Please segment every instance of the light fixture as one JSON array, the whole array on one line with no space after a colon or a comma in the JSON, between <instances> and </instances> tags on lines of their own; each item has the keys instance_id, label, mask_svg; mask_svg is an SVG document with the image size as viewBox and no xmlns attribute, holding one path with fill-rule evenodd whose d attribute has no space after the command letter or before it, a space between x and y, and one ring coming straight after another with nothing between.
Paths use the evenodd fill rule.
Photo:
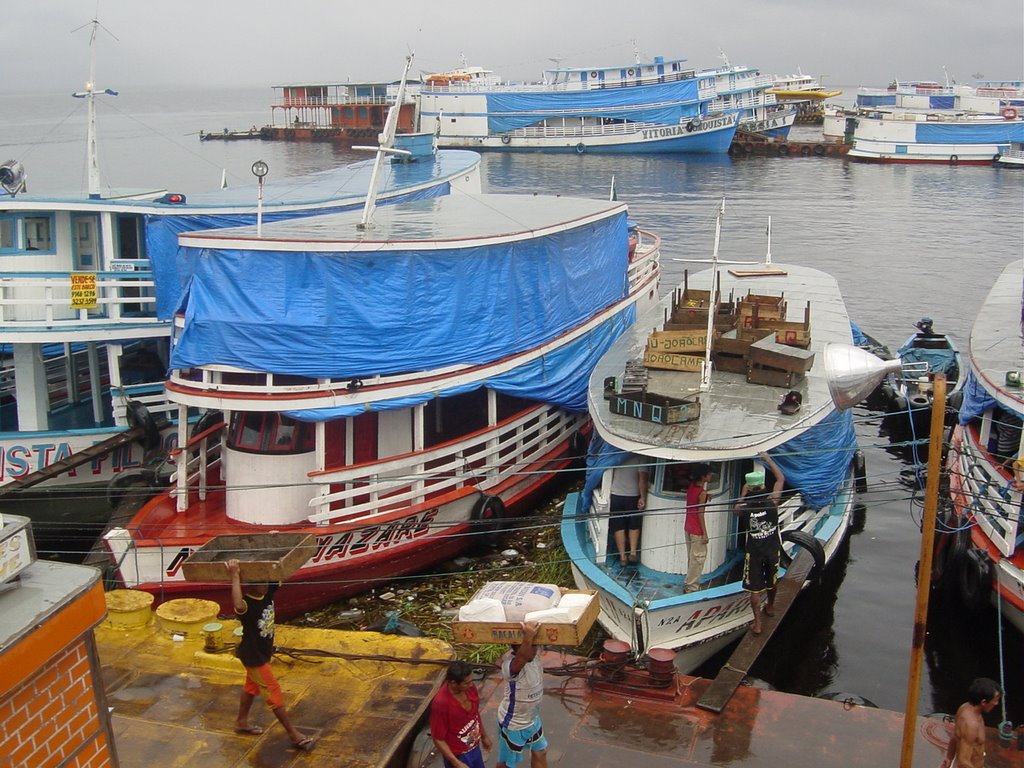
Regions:
<instances>
[{"instance_id":1,"label":"light fixture","mask_svg":"<svg viewBox=\"0 0 1024 768\"><path fill-rule=\"evenodd\" d=\"M262 215L263 189L264 177L269 173L269 166L262 160L256 160L251 167L251 172L257 177L258 181L257 218L257 237L262 238Z\"/></svg>"},{"instance_id":2,"label":"light fixture","mask_svg":"<svg viewBox=\"0 0 1024 768\"><path fill-rule=\"evenodd\" d=\"M865 350L851 345L832 343L826 343L823 353L823 361L826 380L831 398L839 410L847 410L866 398L887 375L901 372L901 361L897 359L885 361Z\"/></svg>"}]
</instances>

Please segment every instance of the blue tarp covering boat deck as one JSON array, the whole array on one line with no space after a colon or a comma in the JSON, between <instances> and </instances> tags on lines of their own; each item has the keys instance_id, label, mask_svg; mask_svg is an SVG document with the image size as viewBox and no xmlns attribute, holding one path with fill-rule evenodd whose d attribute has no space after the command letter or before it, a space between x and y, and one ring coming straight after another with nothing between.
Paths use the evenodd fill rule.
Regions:
<instances>
[{"instance_id":1,"label":"blue tarp covering boat deck","mask_svg":"<svg viewBox=\"0 0 1024 768\"><path fill-rule=\"evenodd\" d=\"M957 123L929 122L916 124L916 142L921 143L944 144L1008 144L1012 141L1024 141L1024 121L1016 120L974 124L961 122Z\"/></svg>"},{"instance_id":2,"label":"blue tarp covering boat deck","mask_svg":"<svg viewBox=\"0 0 1024 768\"><path fill-rule=\"evenodd\" d=\"M587 90L487 93L488 126L490 133L500 133L531 125L541 120L563 117L602 117L614 119L663 124L675 124L698 113L698 83L696 78L668 83Z\"/></svg>"},{"instance_id":3,"label":"blue tarp covering boat deck","mask_svg":"<svg viewBox=\"0 0 1024 768\"><path fill-rule=\"evenodd\" d=\"M189 271L185 301L185 327L172 352L172 368L215 365L314 378L358 378L487 363L536 348L578 326L627 295L627 223L625 206L612 202L536 196L457 195L391 206L376 211L373 229L357 235L358 211L264 225L263 234L276 250L242 247L182 247L182 261ZM534 367L510 372L494 381L512 394L582 409L585 401L586 371L622 331L627 321L620 317L570 346L544 356ZM224 237L261 244L250 228L209 232L208 244ZM382 407L403 407L397 401ZM281 249L282 239L294 244Z\"/></svg>"}]
</instances>

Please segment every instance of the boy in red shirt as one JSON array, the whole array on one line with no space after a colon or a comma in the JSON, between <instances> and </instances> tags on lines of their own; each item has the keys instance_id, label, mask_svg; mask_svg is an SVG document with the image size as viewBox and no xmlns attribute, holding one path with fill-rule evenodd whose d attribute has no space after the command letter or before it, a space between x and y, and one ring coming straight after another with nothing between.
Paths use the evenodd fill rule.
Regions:
<instances>
[{"instance_id":1,"label":"boy in red shirt","mask_svg":"<svg viewBox=\"0 0 1024 768\"><path fill-rule=\"evenodd\" d=\"M447 671L445 683L438 692L431 705L430 722L431 735L435 745L443 757L445 768L485 768L482 749L489 752L492 744L489 736L481 721L479 706L479 695L472 677L472 668L467 662L456 660L450 665Z\"/></svg>"}]
</instances>

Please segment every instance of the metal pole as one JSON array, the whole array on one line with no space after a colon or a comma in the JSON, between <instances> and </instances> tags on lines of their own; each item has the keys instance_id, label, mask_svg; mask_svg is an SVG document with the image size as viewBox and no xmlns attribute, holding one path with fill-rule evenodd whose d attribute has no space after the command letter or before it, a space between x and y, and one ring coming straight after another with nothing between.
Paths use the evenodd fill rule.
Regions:
<instances>
[{"instance_id":1,"label":"metal pole","mask_svg":"<svg viewBox=\"0 0 1024 768\"><path fill-rule=\"evenodd\" d=\"M932 404L929 440L929 452L917 587L917 592L902 742L900 768L908 768L912 765L921 674L931 580L933 549L941 469L941 453L946 395L946 377L941 374L936 374L933 381Z\"/></svg>"},{"instance_id":2,"label":"metal pole","mask_svg":"<svg viewBox=\"0 0 1024 768\"><path fill-rule=\"evenodd\" d=\"M262 238L262 217L263 195L263 185L264 179L261 175L258 179L258 192L257 215L257 238Z\"/></svg>"}]
</instances>

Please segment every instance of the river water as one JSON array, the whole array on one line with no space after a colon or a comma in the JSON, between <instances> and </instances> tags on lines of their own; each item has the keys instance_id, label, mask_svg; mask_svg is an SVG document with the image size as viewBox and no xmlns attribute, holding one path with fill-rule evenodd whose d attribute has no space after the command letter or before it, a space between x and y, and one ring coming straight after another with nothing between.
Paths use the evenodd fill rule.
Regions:
<instances>
[{"instance_id":1,"label":"river water","mask_svg":"<svg viewBox=\"0 0 1024 768\"><path fill-rule=\"evenodd\" d=\"M1024 174L979 167L864 165L837 158L494 155L483 157L484 190L606 197L612 183L638 225L662 237L663 293L680 282L687 259L711 257L716 209L726 199L720 254L725 259L761 259L767 246L766 223L771 216L773 259L821 268L837 277L851 317L875 338L895 349L913 330L914 321L928 314L966 350L971 323L996 276L1008 262L1024 255ZM858 435L867 459L869 486L846 546L820 585L803 596L753 672L779 689L806 694L840 691L855 694L887 709L904 710L913 624L922 501L914 482L912 460L889 449L877 415L857 408ZM253 183L248 169L256 158L268 162L271 175L293 175L366 156L322 144L198 141L198 132L268 124L273 92L268 88L219 92L150 92L107 99L100 109L100 160L105 180L119 189L164 188L185 193L217 187L225 170L231 186ZM954 712L973 676L1004 678L1009 719L1024 722L1024 641L1005 622L1001 638L996 610L965 614L954 602L932 598L919 707L921 712ZM0 156L23 161L32 194L85 188L84 107L64 94L7 94L0 122Z\"/></svg>"}]
</instances>

